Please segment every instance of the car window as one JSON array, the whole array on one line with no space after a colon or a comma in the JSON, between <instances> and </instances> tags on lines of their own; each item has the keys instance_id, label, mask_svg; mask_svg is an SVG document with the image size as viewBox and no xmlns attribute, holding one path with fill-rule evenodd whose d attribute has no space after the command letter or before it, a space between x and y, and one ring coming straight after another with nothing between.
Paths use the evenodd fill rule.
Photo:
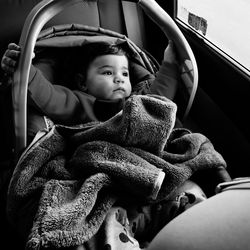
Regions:
<instances>
[{"instance_id":1,"label":"car window","mask_svg":"<svg viewBox=\"0 0 250 250\"><path fill-rule=\"evenodd\" d=\"M250 71L250 33L249 29L250 25L250 17L249 13L250 9L250 0L218 0L214 1L208 0L176 0L176 20L190 28L199 35L207 42L215 48L222 52L235 62L239 64L249 71Z\"/></svg>"}]
</instances>

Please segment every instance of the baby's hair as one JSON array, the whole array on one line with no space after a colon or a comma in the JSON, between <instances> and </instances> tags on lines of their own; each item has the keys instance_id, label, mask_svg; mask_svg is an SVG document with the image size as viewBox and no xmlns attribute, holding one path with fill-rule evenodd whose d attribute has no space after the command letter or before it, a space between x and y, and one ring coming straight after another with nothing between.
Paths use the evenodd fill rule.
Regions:
<instances>
[{"instance_id":1,"label":"baby's hair","mask_svg":"<svg viewBox=\"0 0 250 250\"><path fill-rule=\"evenodd\" d=\"M82 74L86 77L86 72L88 69L88 67L97 57L105 55L123 55L127 57L129 63L129 56L127 52L122 48L122 46L115 44L110 44L103 42L98 42L96 43L91 43L84 45L81 49L79 54L77 55L81 57L77 60L79 60L76 65L76 68L77 72Z\"/></svg>"}]
</instances>

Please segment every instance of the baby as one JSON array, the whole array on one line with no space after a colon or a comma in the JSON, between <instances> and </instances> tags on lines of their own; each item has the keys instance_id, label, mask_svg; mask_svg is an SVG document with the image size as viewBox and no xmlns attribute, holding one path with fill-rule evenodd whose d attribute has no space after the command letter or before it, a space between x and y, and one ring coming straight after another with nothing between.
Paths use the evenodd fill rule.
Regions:
<instances>
[{"instance_id":1,"label":"baby","mask_svg":"<svg viewBox=\"0 0 250 250\"><path fill-rule=\"evenodd\" d=\"M122 109L124 101L132 94L132 86L130 74L130 61L129 56L122 46L103 42L86 44L85 48L80 56L82 59L82 63L76 65L76 73L75 78L76 88L72 89L59 85L53 84L44 76L43 72L32 64L29 77L28 94L28 107L34 111L33 113L41 117L46 116L50 118L53 122L66 125L84 123L94 121L105 121L117 113ZM164 53L164 59L159 71L156 75L155 79L149 88L146 93L162 95L170 99L173 99L177 88L179 75L177 64L176 55L172 41L170 41ZM20 56L21 47L13 43L10 43L1 61L1 66L5 73L11 76L15 70ZM38 127L32 134L37 133Z\"/></svg>"}]
</instances>

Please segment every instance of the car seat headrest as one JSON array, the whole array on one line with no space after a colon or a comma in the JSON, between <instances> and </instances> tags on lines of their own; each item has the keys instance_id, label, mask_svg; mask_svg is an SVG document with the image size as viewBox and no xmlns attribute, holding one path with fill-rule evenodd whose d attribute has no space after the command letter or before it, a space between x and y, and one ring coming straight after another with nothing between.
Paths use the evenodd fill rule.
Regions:
<instances>
[{"instance_id":1,"label":"car seat headrest","mask_svg":"<svg viewBox=\"0 0 250 250\"><path fill-rule=\"evenodd\" d=\"M85 44L103 42L110 44L117 44L122 46L130 56L130 74L133 87L140 82L151 79L153 74L155 74L159 67L156 61L152 57L151 55L140 48L125 36L116 32L100 28L76 24L54 26L41 32L40 36L38 38L35 49L36 56L33 63L41 70L49 80L57 84L59 82L68 87L73 88L72 83L72 78L74 74L74 66L77 62L76 60L79 49L83 48ZM52 68L56 71L52 73ZM44 63L48 63L47 67Z\"/></svg>"}]
</instances>

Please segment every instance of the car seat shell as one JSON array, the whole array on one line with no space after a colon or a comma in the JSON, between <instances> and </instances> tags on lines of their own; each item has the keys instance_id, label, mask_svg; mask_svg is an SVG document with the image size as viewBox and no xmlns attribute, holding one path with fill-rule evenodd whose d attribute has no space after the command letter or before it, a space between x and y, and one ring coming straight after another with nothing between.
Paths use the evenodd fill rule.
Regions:
<instances>
[{"instance_id":1,"label":"car seat shell","mask_svg":"<svg viewBox=\"0 0 250 250\"><path fill-rule=\"evenodd\" d=\"M54 1L48 0L44 0L34 7L26 19L22 32L19 44L23 48L17 69L14 75L13 94L14 122L16 124L15 129L16 140L15 151L17 154L27 146L26 132L27 130L26 120L27 114L26 108L27 104L27 94L28 76L31 64L32 55L38 35L45 24L54 16L68 6L78 3L80 0L74 0L70 1L66 0ZM191 93L185 116L189 110L193 100L196 91L198 80L198 72L196 63L191 49L177 26L163 9L155 1L147 0L139 1L139 5L144 9L147 14L151 16L158 25L163 28L164 33L169 36L169 39L173 39L177 43L179 52L182 48L184 52L181 52L180 55L183 55L183 62L186 67L188 66L188 70L183 72L184 80L187 80L189 86L190 84L190 76L193 81ZM187 60L191 60L191 64L186 63ZM173 31L169 33L169 29Z\"/></svg>"}]
</instances>

